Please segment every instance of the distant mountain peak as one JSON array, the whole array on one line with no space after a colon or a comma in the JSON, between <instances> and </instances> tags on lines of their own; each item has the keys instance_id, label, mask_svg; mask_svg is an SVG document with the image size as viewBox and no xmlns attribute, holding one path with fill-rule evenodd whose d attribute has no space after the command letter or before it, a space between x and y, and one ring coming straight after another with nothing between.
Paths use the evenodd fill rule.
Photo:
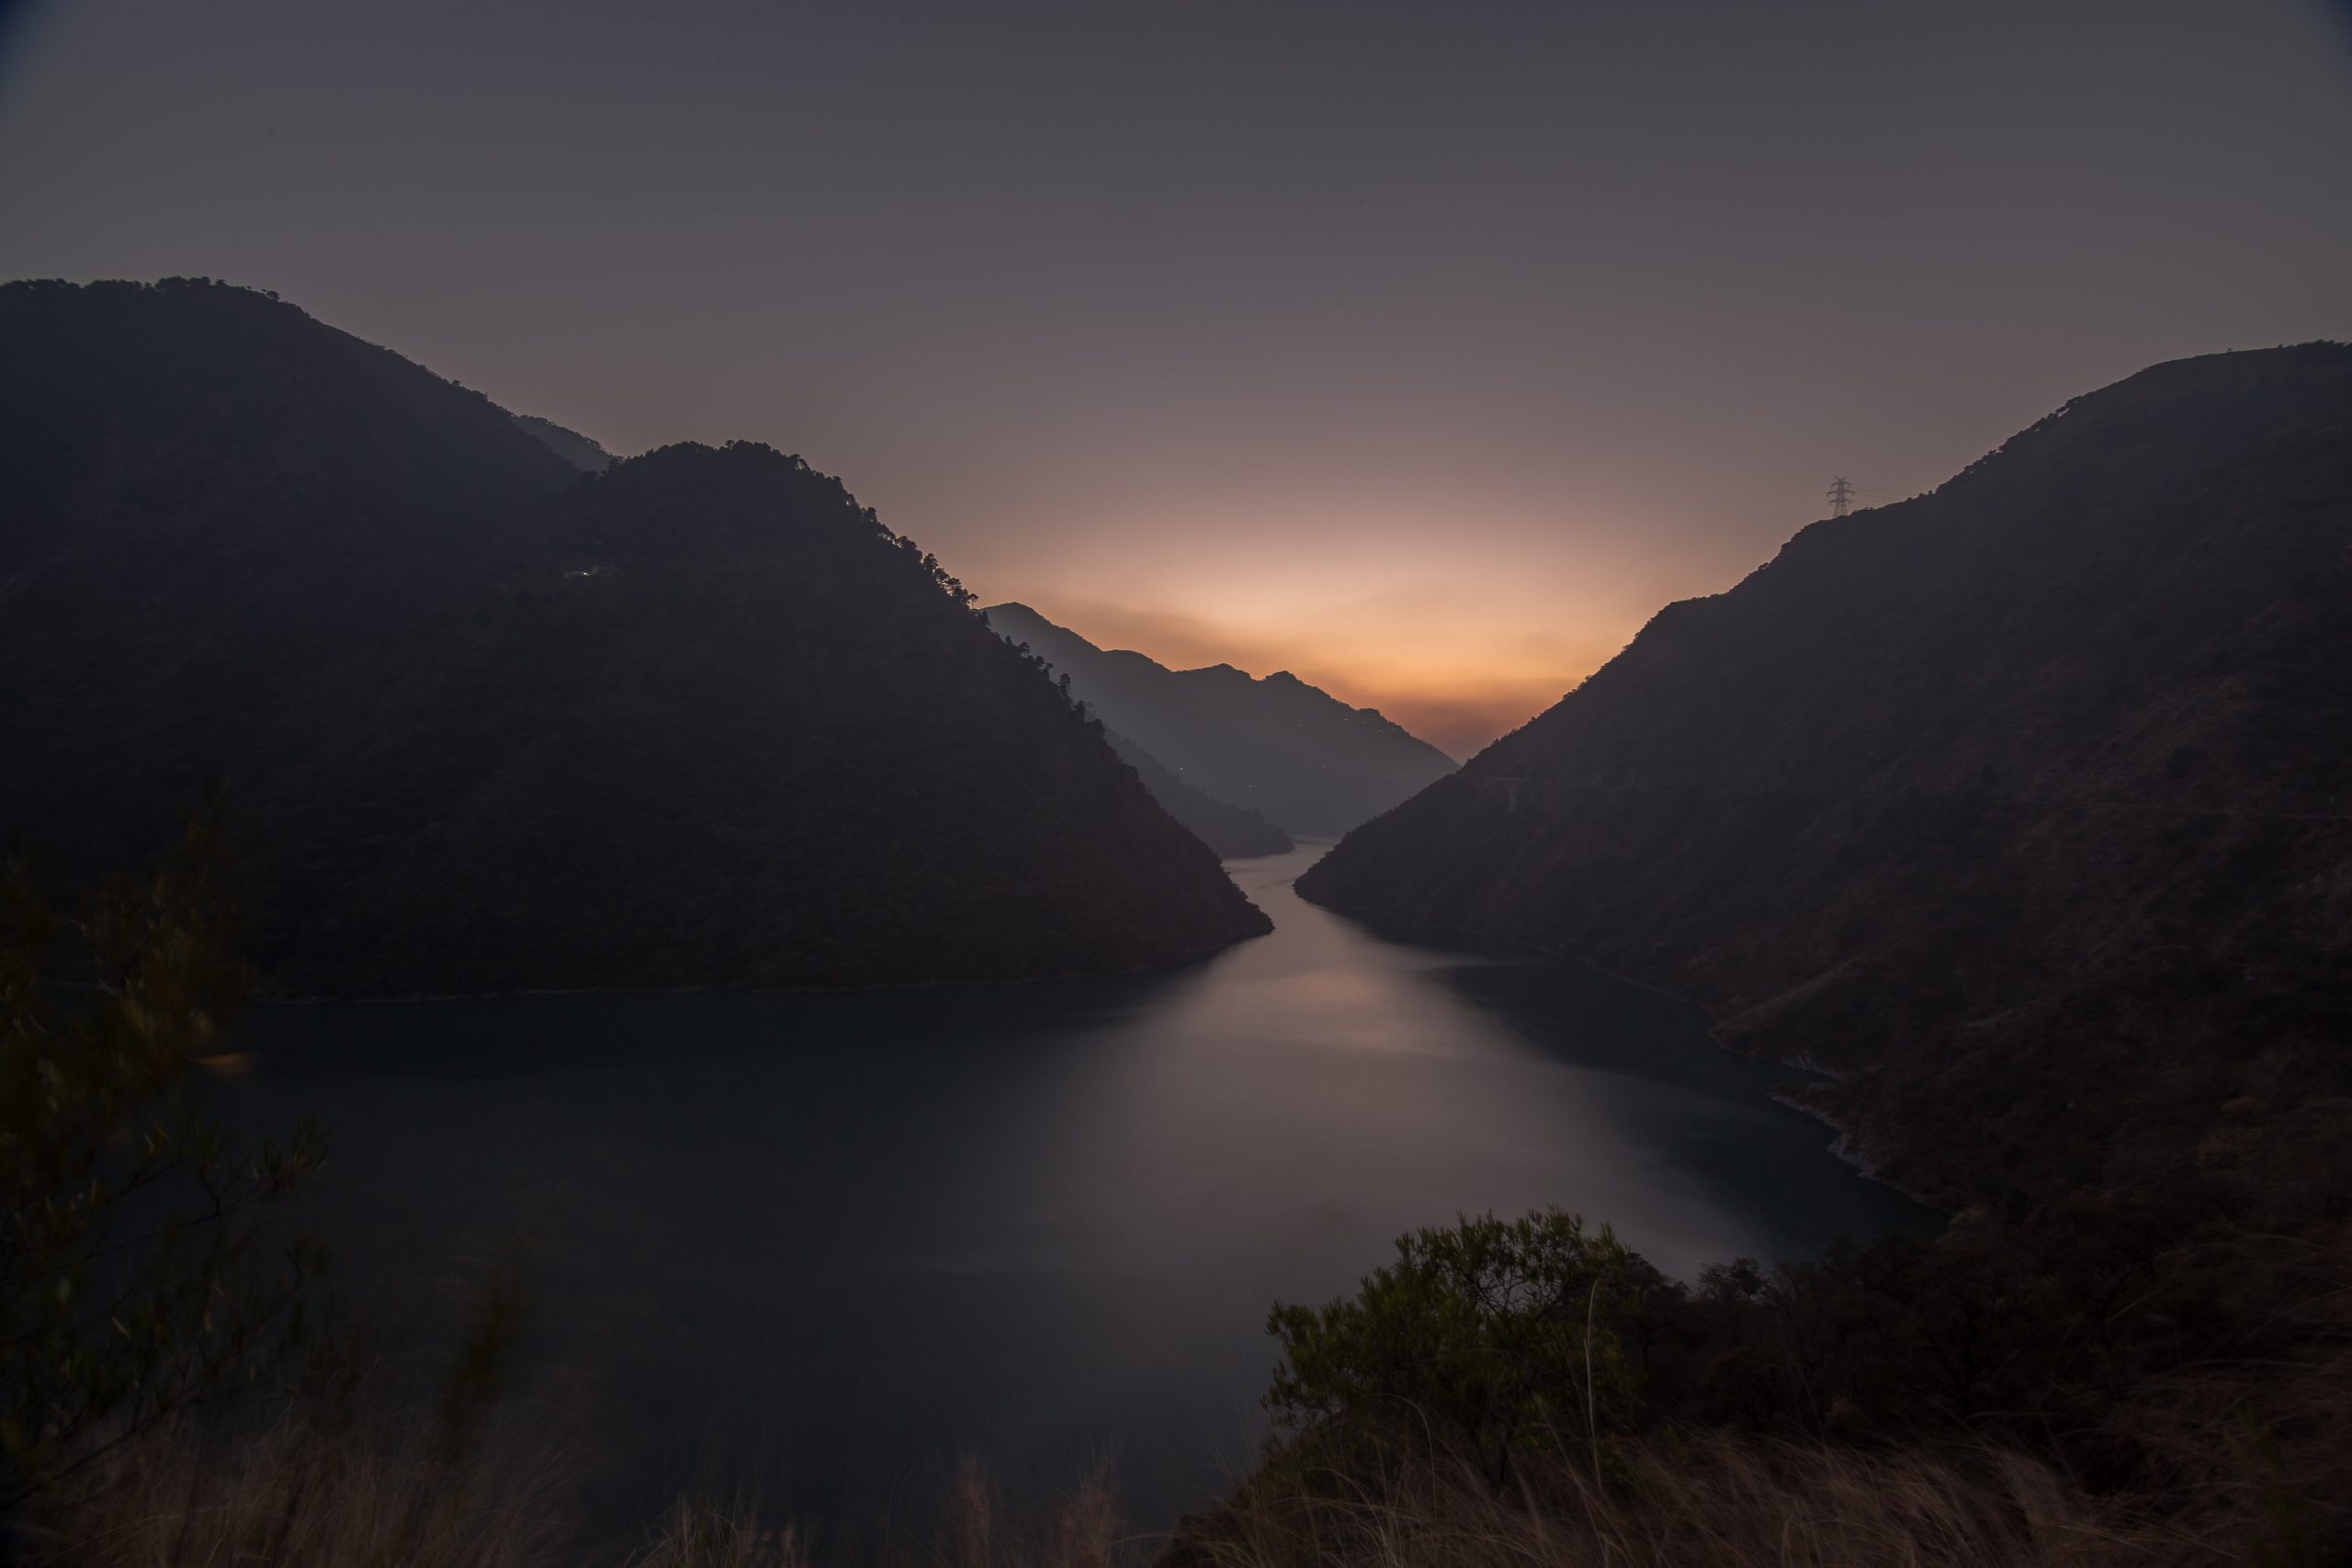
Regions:
<instances>
[{"instance_id":1,"label":"distant mountain peak","mask_svg":"<svg viewBox=\"0 0 2352 1568\"><path fill-rule=\"evenodd\" d=\"M1073 694L1168 768L1220 800L1255 810L1294 834L1333 835L1379 814L1453 768L1453 760L1372 710L1353 708L1284 670L1261 680L1226 661L1177 671L1132 650L1105 650L1023 604L1007 603L989 609L991 626L1008 639L1023 642L1071 679Z\"/></svg>"},{"instance_id":2,"label":"distant mountain peak","mask_svg":"<svg viewBox=\"0 0 2352 1568\"><path fill-rule=\"evenodd\" d=\"M591 438L537 415L514 413L509 416L520 426L560 457L583 472L600 472L615 459L613 455Z\"/></svg>"}]
</instances>

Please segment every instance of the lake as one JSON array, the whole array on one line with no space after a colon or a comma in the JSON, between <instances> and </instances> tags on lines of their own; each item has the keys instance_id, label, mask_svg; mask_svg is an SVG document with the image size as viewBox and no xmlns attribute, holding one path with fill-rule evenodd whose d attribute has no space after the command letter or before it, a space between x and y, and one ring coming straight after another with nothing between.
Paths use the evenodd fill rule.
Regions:
<instances>
[{"instance_id":1,"label":"lake","mask_svg":"<svg viewBox=\"0 0 2352 1568\"><path fill-rule=\"evenodd\" d=\"M561 1389L560 1437L595 1468L599 1515L620 1529L683 1489L755 1490L776 1511L820 1522L934 1497L962 1454L972 1454L1016 1496L1039 1496L1107 1461L1135 1519L1157 1529L1246 1470L1264 1427L1256 1404L1273 1359L1262 1320L1275 1299L1324 1302L1388 1258L1396 1235L1465 1213L1561 1205L1606 1222L1667 1272L1688 1278L1711 1260L1810 1257L1835 1237L1934 1228L1939 1218L1833 1158L1826 1127L1767 1098L1794 1074L1716 1049L1697 1010L1593 972L1512 949L1396 942L1299 900L1290 884L1320 849L1229 866L1277 931L1180 972L1132 978L885 993L579 995L259 1009L239 1026L258 1070L227 1089L240 1120L269 1126L314 1111L333 1134L333 1159L301 1206L334 1248L336 1286L396 1341L448 1316L492 1259L523 1249L536 1298L526 1365L539 1387Z\"/></svg>"}]
</instances>

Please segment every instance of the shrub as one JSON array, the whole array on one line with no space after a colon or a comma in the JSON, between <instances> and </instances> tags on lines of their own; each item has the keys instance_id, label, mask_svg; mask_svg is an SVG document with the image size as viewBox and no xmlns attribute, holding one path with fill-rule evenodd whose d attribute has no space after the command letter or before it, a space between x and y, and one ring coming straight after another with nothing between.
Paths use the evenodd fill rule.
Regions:
<instances>
[{"instance_id":1,"label":"shrub","mask_svg":"<svg viewBox=\"0 0 2352 1568\"><path fill-rule=\"evenodd\" d=\"M246 1209L282 1193L323 1158L322 1137L307 1123L288 1144L251 1144L227 1134L189 1090L190 1064L229 1066L220 1022L244 990L245 972L231 954L229 908L219 892L217 811L197 821L166 867L148 880L109 883L74 920L51 914L20 863L0 871L0 1509L13 1509L78 1476L92 1461L187 1404L243 1382L302 1336L302 1289L322 1265L316 1247L296 1240L275 1267L261 1268ZM59 951L75 957L84 984L61 988L44 970Z\"/></svg>"},{"instance_id":2,"label":"shrub","mask_svg":"<svg viewBox=\"0 0 2352 1568\"><path fill-rule=\"evenodd\" d=\"M1275 1306L1267 1325L1284 1352L1266 1401L1281 1427L1299 1431L1338 1418L1366 1416L1397 1430L1421 1429L1442 1442L1464 1444L1498 1479L1508 1475L1514 1450L1623 1430L1633 1411L1636 1382L1613 1324L1629 1314L1650 1271L1605 1227L1588 1234L1581 1217L1551 1208L1513 1221L1464 1216L1452 1228L1420 1230L1397 1241L1397 1260L1364 1280L1357 1296L1318 1308L1284 1304Z\"/></svg>"}]
</instances>

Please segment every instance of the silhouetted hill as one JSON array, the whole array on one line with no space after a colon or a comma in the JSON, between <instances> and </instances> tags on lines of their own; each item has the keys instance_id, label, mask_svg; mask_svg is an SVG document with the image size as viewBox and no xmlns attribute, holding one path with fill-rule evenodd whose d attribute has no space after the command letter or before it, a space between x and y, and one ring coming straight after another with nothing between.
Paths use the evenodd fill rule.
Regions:
<instances>
[{"instance_id":1,"label":"silhouetted hill","mask_svg":"<svg viewBox=\"0 0 2352 1568\"><path fill-rule=\"evenodd\" d=\"M1669 606L1623 653L1557 705L1404 806L1347 837L1298 886L1331 908L1494 934L1578 956L1702 1000L1737 1045L1839 1074L1813 1101L1850 1127L1857 1147L1905 1184L1953 1201L2125 1180L2260 1139L2346 1125L2352 983L2352 348L2316 344L2165 364L2071 403L1927 496L1811 526L1730 592Z\"/></svg>"},{"instance_id":2,"label":"silhouetted hill","mask_svg":"<svg viewBox=\"0 0 2352 1568\"><path fill-rule=\"evenodd\" d=\"M1106 729L1105 738L1116 753L1136 770L1149 794L1166 811L1223 858L1244 858L1284 853L1296 847L1289 836L1254 811L1227 804L1184 782L1125 736Z\"/></svg>"},{"instance_id":3,"label":"silhouetted hill","mask_svg":"<svg viewBox=\"0 0 2352 1568\"><path fill-rule=\"evenodd\" d=\"M763 446L664 447L566 491L543 520L543 551L499 590L456 607L396 656L397 678L345 721L360 744L335 748L283 789L285 810L323 800L287 839L274 908L333 908L336 919L263 932L283 984L302 990L484 989L515 985L869 984L1097 973L1169 964L1268 929L1204 846L1153 804L1135 774L1032 663L993 637L917 547L894 537L836 481Z\"/></svg>"},{"instance_id":4,"label":"silhouetted hill","mask_svg":"<svg viewBox=\"0 0 2352 1568\"><path fill-rule=\"evenodd\" d=\"M601 472L613 459L612 455L592 439L539 416L517 413L511 416L518 425L581 472Z\"/></svg>"},{"instance_id":5,"label":"silhouetted hill","mask_svg":"<svg viewBox=\"0 0 2352 1568\"><path fill-rule=\"evenodd\" d=\"M30 832L74 874L133 865L158 845L223 761L281 751L298 739L281 730L286 698L467 584L496 577L520 558L529 508L577 479L576 472L489 400L257 291L175 278L156 285L17 283L0 288L0 724L14 757L0 773L0 829Z\"/></svg>"},{"instance_id":6,"label":"silhouetted hill","mask_svg":"<svg viewBox=\"0 0 2352 1568\"><path fill-rule=\"evenodd\" d=\"M1452 760L1374 710L1351 708L1285 671L1259 680L1227 664L1177 672L1133 651L1102 649L1016 603L989 608L989 623L1009 640L1027 645L1071 680L1074 694L1182 778L1216 799L1249 807L1293 833L1336 836L1453 771Z\"/></svg>"},{"instance_id":7,"label":"silhouetted hill","mask_svg":"<svg viewBox=\"0 0 2352 1568\"><path fill-rule=\"evenodd\" d=\"M0 830L43 845L63 874L137 863L160 848L208 775L225 774L244 866L253 951L278 993L390 993L691 984L831 985L1000 979L1163 965L1267 929L1266 921L1034 664L993 637L952 579L828 479L764 446L672 447L584 478L490 402L257 293L203 284L12 287L0 292L0 483L10 495L0 597L0 727L20 765L0 772Z\"/></svg>"}]
</instances>

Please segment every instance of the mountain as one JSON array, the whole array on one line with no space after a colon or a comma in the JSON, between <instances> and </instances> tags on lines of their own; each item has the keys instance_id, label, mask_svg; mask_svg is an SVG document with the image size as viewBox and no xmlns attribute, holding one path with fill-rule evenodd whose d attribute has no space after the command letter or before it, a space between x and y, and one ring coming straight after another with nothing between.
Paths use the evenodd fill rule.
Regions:
<instances>
[{"instance_id":1,"label":"mountain","mask_svg":"<svg viewBox=\"0 0 2352 1568\"><path fill-rule=\"evenodd\" d=\"M1268 929L1203 845L1159 808L1095 729L1028 660L990 635L929 558L884 529L837 481L763 446L674 446L621 463L561 494L539 520L540 550L524 568L401 646L389 681L344 720L356 743L334 748L271 795L290 817L275 907L332 907L336 919L266 931L282 981L300 989L398 990L427 976L441 988L684 984L863 985L1113 972L1172 963Z\"/></svg>"},{"instance_id":2,"label":"mountain","mask_svg":"<svg viewBox=\"0 0 2352 1568\"><path fill-rule=\"evenodd\" d=\"M224 760L273 754L297 740L281 728L290 694L339 669L466 585L495 578L522 558L529 509L576 481L577 473L489 400L262 293L190 278L154 284L15 283L0 293L0 733L24 764L0 768L0 831L32 834L63 871L83 874L137 864L155 849Z\"/></svg>"},{"instance_id":3,"label":"mountain","mask_svg":"<svg viewBox=\"0 0 2352 1568\"><path fill-rule=\"evenodd\" d=\"M1257 680L1227 664L1177 672L1136 652L1104 650L1018 603L989 607L989 623L1008 640L1025 645L1070 679L1072 694L1184 781L1216 798L1256 811L1291 833L1333 837L1392 807L1453 769L1453 761L1372 709L1353 709L1285 671Z\"/></svg>"},{"instance_id":4,"label":"mountain","mask_svg":"<svg viewBox=\"0 0 2352 1568\"><path fill-rule=\"evenodd\" d=\"M582 476L493 404L261 294L201 282L0 289L0 485L17 499L0 538L0 731L31 765L0 770L0 831L34 843L61 878L152 856L208 776L224 777L243 871L251 949L277 994L405 994L569 987L878 984L1008 979L1163 966L1269 929L1204 846L1153 803L1134 772L1035 665L995 637L938 564L801 461L759 446L675 446Z\"/></svg>"},{"instance_id":5,"label":"mountain","mask_svg":"<svg viewBox=\"0 0 2352 1568\"><path fill-rule=\"evenodd\" d=\"M512 418L516 424L581 472L600 472L613 460L612 455L592 439L539 416L513 413Z\"/></svg>"},{"instance_id":6,"label":"mountain","mask_svg":"<svg viewBox=\"0 0 2352 1568\"><path fill-rule=\"evenodd\" d=\"M1891 1178L1948 1203L2026 1201L2118 1183L2269 1140L2341 1137L2352 1081L2352 347L2318 344L2165 363L2070 403L1927 496L1811 525L1734 590L1663 610L1623 653L1558 705L1395 811L1351 834L1297 884L1329 908L1421 926L1479 931L1577 956L1704 1003L1730 1044L1836 1075L1805 1093Z\"/></svg>"},{"instance_id":7,"label":"mountain","mask_svg":"<svg viewBox=\"0 0 2352 1568\"><path fill-rule=\"evenodd\" d=\"M1125 736L1106 729L1105 739L1121 759L1134 768L1149 794L1166 811L1223 858L1244 858L1285 853L1296 847L1289 836L1254 811L1227 804L1182 780Z\"/></svg>"}]
</instances>

